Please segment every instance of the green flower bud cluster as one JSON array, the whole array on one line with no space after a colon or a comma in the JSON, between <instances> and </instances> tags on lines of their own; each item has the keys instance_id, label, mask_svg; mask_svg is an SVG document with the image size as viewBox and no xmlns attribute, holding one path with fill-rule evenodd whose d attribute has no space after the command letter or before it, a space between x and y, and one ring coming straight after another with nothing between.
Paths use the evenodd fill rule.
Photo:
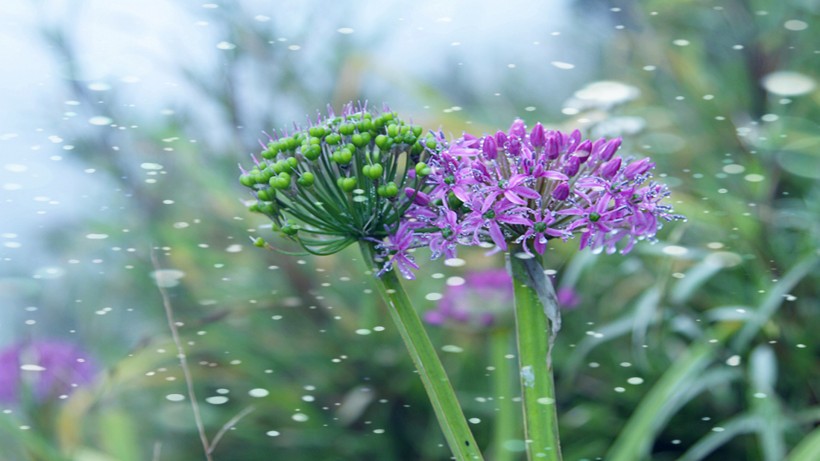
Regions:
<instances>
[{"instance_id":1,"label":"green flower bud cluster","mask_svg":"<svg viewBox=\"0 0 820 461\"><path fill-rule=\"evenodd\" d=\"M432 137L423 137L422 127L404 122L393 111L376 112L351 103L344 107L341 116L331 112L306 128L298 129L291 134L270 140L251 169L242 173L239 180L242 185L251 189L256 200L249 209L267 215L273 222L273 229L285 237L297 242L308 252L316 254L332 254L358 240L365 239L381 240L398 222L411 203L405 189L419 190L423 185L422 178L431 172L423 160ZM264 246L264 240L256 239L253 244Z\"/></svg>"}]
</instances>

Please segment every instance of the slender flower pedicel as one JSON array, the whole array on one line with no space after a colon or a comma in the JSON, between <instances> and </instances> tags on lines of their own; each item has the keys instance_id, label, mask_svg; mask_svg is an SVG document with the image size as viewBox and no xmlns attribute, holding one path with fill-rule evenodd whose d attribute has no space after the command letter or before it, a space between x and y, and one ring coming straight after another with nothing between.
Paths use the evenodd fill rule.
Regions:
<instances>
[{"instance_id":1,"label":"slender flower pedicel","mask_svg":"<svg viewBox=\"0 0 820 461\"><path fill-rule=\"evenodd\" d=\"M328 114L277 138L271 137L251 169L242 171L239 181L253 192L255 201L250 208L267 216L273 222L273 229L311 254L328 255L336 253L353 243L358 243L365 262L377 276L376 285L420 375L450 449L458 461L481 460L482 456L443 367L418 315L412 306L398 279L396 271L410 279L418 267L409 253L418 223L403 219L411 207L421 207L434 187L424 179L431 171L422 160L436 144L436 138L422 139L422 128L404 122L387 109L379 112L348 104L338 116L330 108ZM256 238L255 245L273 248L261 238Z\"/></svg>"}]
</instances>

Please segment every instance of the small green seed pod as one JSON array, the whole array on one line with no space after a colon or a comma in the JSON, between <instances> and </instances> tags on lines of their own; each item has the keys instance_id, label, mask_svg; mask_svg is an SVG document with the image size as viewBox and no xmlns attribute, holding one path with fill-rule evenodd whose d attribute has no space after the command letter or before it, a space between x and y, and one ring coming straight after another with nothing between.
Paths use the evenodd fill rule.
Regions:
<instances>
[{"instance_id":1,"label":"small green seed pod","mask_svg":"<svg viewBox=\"0 0 820 461\"><path fill-rule=\"evenodd\" d=\"M346 136L352 135L355 131L356 127L355 124L351 123L346 123L339 126L339 133Z\"/></svg>"},{"instance_id":2,"label":"small green seed pod","mask_svg":"<svg viewBox=\"0 0 820 461\"><path fill-rule=\"evenodd\" d=\"M239 180L242 185L247 187L251 187L256 183L250 174L244 174L240 175Z\"/></svg>"},{"instance_id":3,"label":"small green seed pod","mask_svg":"<svg viewBox=\"0 0 820 461\"><path fill-rule=\"evenodd\" d=\"M390 197L394 197L398 194L399 190L397 185L395 182L391 181L386 186L387 196Z\"/></svg>"},{"instance_id":4,"label":"small green seed pod","mask_svg":"<svg viewBox=\"0 0 820 461\"><path fill-rule=\"evenodd\" d=\"M379 163L371 165L364 165L363 170L364 175L371 179L376 179L380 178L383 172L383 166Z\"/></svg>"},{"instance_id":5,"label":"small green seed pod","mask_svg":"<svg viewBox=\"0 0 820 461\"><path fill-rule=\"evenodd\" d=\"M256 193L258 200L265 201L270 201L271 199L272 198L270 194L271 190L269 189L261 189L256 192Z\"/></svg>"},{"instance_id":6,"label":"small green seed pod","mask_svg":"<svg viewBox=\"0 0 820 461\"><path fill-rule=\"evenodd\" d=\"M367 143L367 142L364 138L361 133L356 133L351 136L351 141L354 146L358 148L364 147Z\"/></svg>"},{"instance_id":7,"label":"small green seed pod","mask_svg":"<svg viewBox=\"0 0 820 461\"><path fill-rule=\"evenodd\" d=\"M355 177L345 177L337 179L337 183L341 189L345 192L352 192L357 186L357 181Z\"/></svg>"},{"instance_id":8,"label":"small green seed pod","mask_svg":"<svg viewBox=\"0 0 820 461\"><path fill-rule=\"evenodd\" d=\"M287 224L283 226L282 225L281 232L288 236L293 236L297 234L300 227L299 225Z\"/></svg>"},{"instance_id":9,"label":"small green seed pod","mask_svg":"<svg viewBox=\"0 0 820 461\"><path fill-rule=\"evenodd\" d=\"M340 143L341 141L341 137L339 134L335 133L329 133L325 138L325 142L330 145L336 145Z\"/></svg>"},{"instance_id":10,"label":"small green seed pod","mask_svg":"<svg viewBox=\"0 0 820 461\"><path fill-rule=\"evenodd\" d=\"M372 120L366 119L359 123L358 123L357 127L360 132L367 132L373 129L374 128Z\"/></svg>"},{"instance_id":11,"label":"small green seed pod","mask_svg":"<svg viewBox=\"0 0 820 461\"><path fill-rule=\"evenodd\" d=\"M302 155L306 158L311 161L318 159L322 152L321 146L317 145L313 145L308 148L302 151Z\"/></svg>"},{"instance_id":12,"label":"small green seed pod","mask_svg":"<svg viewBox=\"0 0 820 461\"><path fill-rule=\"evenodd\" d=\"M315 181L315 177L313 173L309 172L303 172L297 180L297 182L300 186L309 187L313 185Z\"/></svg>"},{"instance_id":13,"label":"small green seed pod","mask_svg":"<svg viewBox=\"0 0 820 461\"><path fill-rule=\"evenodd\" d=\"M338 151L337 151L339 154L337 163L344 165L346 165L350 163L353 157L353 152L345 148Z\"/></svg>"},{"instance_id":14,"label":"small green seed pod","mask_svg":"<svg viewBox=\"0 0 820 461\"><path fill-rule=\"evenodd\" d=\"M431 169L424 162L420 162L416 164L415 168L416 174L423 177L431 174Z\"/></svg>"}]
</instances>

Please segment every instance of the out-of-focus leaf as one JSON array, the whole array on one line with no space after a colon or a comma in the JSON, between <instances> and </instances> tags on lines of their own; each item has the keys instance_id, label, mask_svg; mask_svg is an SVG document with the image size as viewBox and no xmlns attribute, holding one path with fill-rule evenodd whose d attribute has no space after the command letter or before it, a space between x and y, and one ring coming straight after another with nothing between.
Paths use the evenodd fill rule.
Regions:
<instances>
[{"instance_id":1,"label":"out-of-focus leaf","mask_svg":"<svg viewBox=\"0 0 820 461\"><path fill-rule=\"evenodd\" d=\"M806 437L790 452L786 461L815 461L820 459L820 428L817 428Z\"/></svg>"},{"instance_id":2,"label":"out-of-focus leaf","mask_svg":"<svg viewBox=\"0 0 820 461\"><path fill-rule=\"evenodd\" d=\"M642 362L646 367L646 349L643 347L646 343L646 337L649 326L659 320L657 314L662 292L662 286L656 285L646 291L638 301L633 314L632 337L633 355Z\"/></svg>"},{"instance_id":3,"label":"out-of-focus leaf","mask_svg":"<svg viewBox=\"0 0 820 461\"><path fill-rule=\"evenodd\" d=\"M741 330L735 337L732 342L732 346L736 351L744 350L748 344L761 328L771 317L781 305L785 297L794 286L811 272L814 268L819 258L817 254L812 254L805 258L797 264L778 282L771 289L768 295L760 306L752 314Z\"/></svg>"},{"instance_id":4,"label":"out-of-focus leaf","mask_svg":"<svg viewBox=\"0 0 820 461\"><path fill-rule=\"evenodd\" d=\"M700 379L701 373L714 358L716 350L733 329L725 325L721 325L711 334L689 348L667 371L643 399L619 435L605 458L609 461L634 461L646 459L655 436L678 407L680 397Z\"/></svg>"},{"instance_id":5,"label":"out-of-focus leaf","mask_svg":"<svg viewBox=\"0 0 820 461\"><path fill-rule=\"evenodd\" d=\"M750 378L750 392L752 410L757 416L760 422L757 428L757 437L761 445L764 461L778 461L784 459L786 452L783 430L785 418L780 407L774 388L777 376L777 365L774 353L768 345L760 345L751 352L749 368Z\"/></svg>"}]
</instances>

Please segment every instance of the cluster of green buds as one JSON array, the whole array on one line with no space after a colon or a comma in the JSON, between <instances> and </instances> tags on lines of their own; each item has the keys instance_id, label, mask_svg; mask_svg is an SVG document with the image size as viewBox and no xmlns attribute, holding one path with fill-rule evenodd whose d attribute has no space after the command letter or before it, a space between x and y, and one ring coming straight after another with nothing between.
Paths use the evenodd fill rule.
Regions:
<instances>
[{"instance_id":1,"label":"cluster of green buds","mask_svg":"<svg viewBox=\"0 0 820 461\"><path fill-rule=\"evenodd\" d=\"M377 112L349 103L343 109L341 115L337 115L329 108L327 117L319 116L316 122L275 139L271 137L261 152L261 160L254 156L255 165L248 171L242 170L239 182L252 190L256 200L250 207L251 211L262 213L271 219L275 231L296 242L307 252L320 255L332 254L359 240L380 241L393 232L420 189L425 187L423 178L429 171L423 162L427 147L434 147L437 140L431 135L423 135L422 127L406 123L388 110ZM264 239L256 238L255 245L266 246Z\"/></svg>"}]
</instances>

